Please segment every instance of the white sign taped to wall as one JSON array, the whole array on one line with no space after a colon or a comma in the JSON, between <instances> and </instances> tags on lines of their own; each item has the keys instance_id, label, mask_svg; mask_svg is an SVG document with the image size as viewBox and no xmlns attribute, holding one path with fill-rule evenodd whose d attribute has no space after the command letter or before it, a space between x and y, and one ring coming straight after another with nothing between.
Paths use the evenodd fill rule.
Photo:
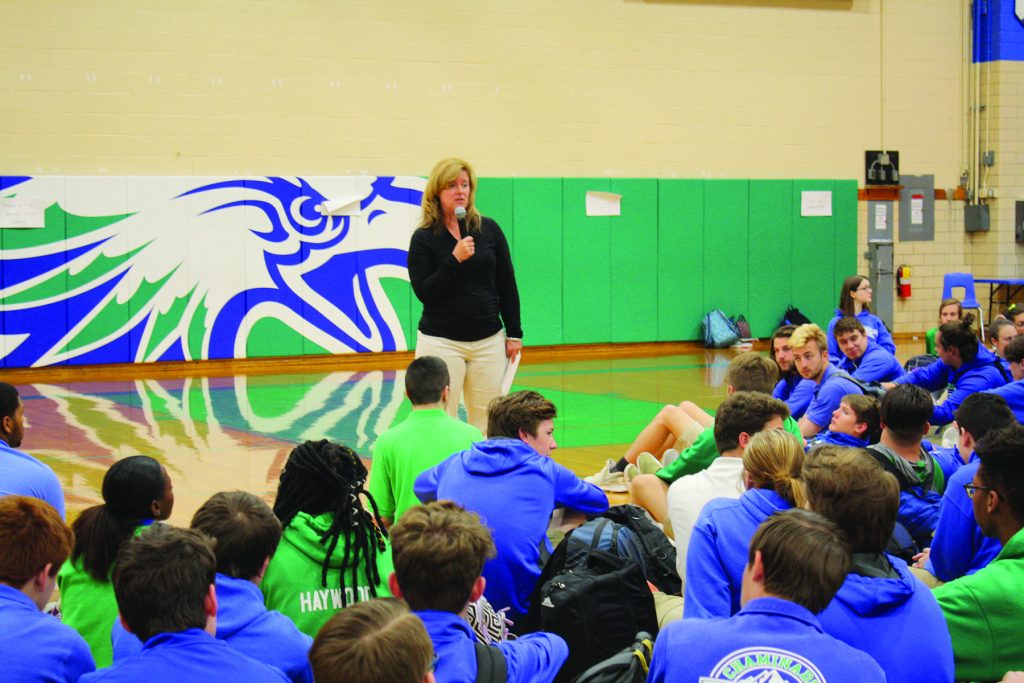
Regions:
<instances>
[{"instance_id":1,"label":"white sign taped to wall","mask_svg":"<svg viewBox=\"0 0 1024 683\"><path fill-rule=\"evenodd\" d=\"M12 197L10 198L0 198L0 228L45 228L45 211L47 203L45 199L36 198Z\"/></svg>"},{"instance_id":2,"label":"white sign taped to wall","mask_svg":"<svg viewBox=\"0 0 1024 683\"><path fill-rule=\"evenodd\" d=\"M832 191L801 191L801 216L832 216Z\"/></svg>"}]
</instances>

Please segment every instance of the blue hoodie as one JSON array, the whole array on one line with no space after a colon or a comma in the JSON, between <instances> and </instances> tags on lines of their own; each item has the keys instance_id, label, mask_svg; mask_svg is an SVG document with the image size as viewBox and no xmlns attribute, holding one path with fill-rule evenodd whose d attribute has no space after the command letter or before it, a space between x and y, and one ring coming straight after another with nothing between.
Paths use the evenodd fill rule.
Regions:
<instances>
[{"instance_id":1,"label":"blue hoodie","mask_svg":"<svg viewBox=\"0 0 1024 683\"><path fill-rule=\"evenodd\" d=\"M865 382L890 382L906 374L904 368L893 354L880 346L876 343L869 340L864 354L855 361L843 354L837 364L839 368L847 372L856 379Z\"/></svg>"},{"instance_id":2,"label":"blue hoodie","mask_svg":"<svg viewBox=\"0 0 1024 683\"><path fill-rule=\"evenodd\" d=\"M1005 385L994 389L988 390L988 393L993 393L1002 396L1006 401L1018 422L1024 423L1024 380L1016 380Z\"/></svg>"},{"instance_id":3,"label":"blue hoodie","mask_svg":"<svg viewBox=\"0 0 1024 683\"><path fill-rule=\"evenodd\" d=\"M824 631L855 648L870 654L886 672L887 680L896 683L953 683L954 669L952 643L943 613L928 587L910 573L905 562L888 555L866 557L888 560L891 578L850 573L830 604L818 617ZM855 555L855 571L858 565L857 558L862 555Z\"/></svg>"},{"instance_id":4,"label":"blue hoodie","mask_svg":"<svg viewBox=\"0 0 1024 683\"><path fill-rule=\"evenodd\" d=\"M900 503L897 520L906 528L920 548L927 546L938 520L939 503L946 486L943 470L936 459L922 448L917 462L911 463L887 446L880 443L868 447L868 451L879 454L877 458L881 464L884 458L889 464L886 469L893 472L900 484Z\"/></svg>"},{"instance_id":5,"label":"blue hoodie","mask_svg":"<svg viewBox=\"0 0 1024 683\"><path fill-rule=\"evenodd\" d=\"M940 360L929 365L917 368L894 382L898 384L914 384L931 391L943 389L950 385L954 385L944 402L935 406L930 422L934 426L947 424L953 421L956 410L968 395L1005 386L1008 380L1002 373L998 358L992 352L979 345L978 355L955 370Z\"/></svg>"},{"instance_id":6,"label":"blue hoodie","mask_svg":"<svg viewBox=\"0 0 1024 683\"><path fill-rule=\"evenodd\" d=\"M798 420L803 416L814 397L816 385L813 381L804 379L797 373L792 373L781 378L773 390L773 397L785 402L789 408L793 419Z\"/></svg>"},{"instance_id":7,"label":"blue hoodie","mask_svg":"<svg viewBox=\"0 0 1024 683\"><path fill-rule=\"evenodd\" d=\"M216 639L224 641L234 649L256 660L281 670L295 683L312 683L313 679L308 653L312 643L311 637L298 631L294 623L281 613L266 609L259 587L251 581L231 577L217 572L215 582L218 605ZM142 652L143 645L139 639L125 630L118 619L114 623L111 636L115 663Z\"/></svg>"},{"instance_id":8,"label":"blue hoodie","mask_svg":"<svg viewBox=\"0 0 1024 683\"><path fill-rule=\"evenodd\" d=\"M426 610L415 612L423 623L430 637L438 660L435 669L436 680L446 683L475 683L477 672L474 632L467 622L457 615L446 612ZM552 681L558 673L568 656L568 648L564 640L558 635L546 633L532 633L521 636L517 639L496 644L506 659L508 683L543 683Z\"/></svg>"},{"instance_id":9,"label":"blue hoodie","mask_svg":"<svg viewBox=\"0 0 1024 683\"><path fill-rule=\"evenodd\" d=\"M423 502L442 499L450 499L479 514L484 524L490 528L498 554L484 565L483 575L486 579L485 597L497 609L511 607L509 617L514 620L526 613L529 597L540 574L542 546L549 554L552 549L546 534L551 514L557 505L579 510L587 514L600 514L608 509L608 498L601 489L580 479L572 471L544 456L519 439L493 438L472 445L470 449L455 454L420 475L414 485L415 494Z\"/></svg>"},{"instance_id":10,"label":"blue hoodie","mask_svg":"<svg viewBox=\"0 0 1024 683\"><path fill-rule=\"evenodd\" d=\"M959 469L949 480L944 494L940 502L939 514L928 560L925 568L942 581L947 582L976 572L987 565L997 557L1003 546L996 537L987 537L982 533L974 515L973 504L963 487L965 483L970 483L978 469L980 461L976 455L972 453L970 462Z\"/></svg>"},{"instance_id":11,"label":"blue hoodie","mask_svg":"<svg viewBox=\"0 0 1024 683\"><path fill-rule=\"evenodd\" d=\"M774 597L761 597L750 601L733 617L726 619L685 619L668 624L657 637L647 683L714 681L745 681L759 683L800 681L838 683L881 683L887 679L879 665L866 654L849 646L824 632L817 618L805 608L792 602ZM917 657L907 656L908 660L922 666Z\"/></svg>"},{"instance_id":12,"label":"blue hoodie","mask_svg":"<svg viewBox=\"0 0 1024 683\"><path fill-rule=\"evenodd\" d=\"M94 660L87 644L77 632L50 614L41 612L31 598L17 589L0 583L0 679L13 682L48 681L63 683L74 683L84 674L95 670Z\"/></svg>"},{"instance_id":13,"label":"blue hoodie","mask_svg":"<svg viewBox=\"0 0 1024 683\"><path fill-rule=\"evenodd\" d=\"M136 683L141 680L150 683L181 683L195 681L211 681L217 683L282 683L288 680L280 671L265 665L229 647L224 641L214 638L198 627L181 632L158 634L146 641L140 654L118 662L112 666L84 676L80 679L82 683L92 683L98 681L105 683Z\"/></svg>"},{"instance_id":14,"label":"blue hoodie","mask_svg":"<svg viewBox=\"0 0 1024 683\"><path fill-rule=\"evenodd\" d=\"M686 560L686 575L684 609L684 618L729 617L739 611L742 574L747 563L749 543L759 525L774 513L791 508L787 501L771 489L748 489L737 499L714 499L705 505L696 522L690 539Z\"/></svg>"},{"instance_id":15,"label":"blue hoodie","mask_svg":"<svg viewBox=\"0 0 1024 683\"><path fill-rule=\"evenodd\" d=\"M876 343L891 354L895 354L896 348L891 334L881 319L866 310L862 310L856 317L863 325L869 341ZM829 323L827 330L828 353L831 359L835 362L844 357L834 336L834 325L845 315L840 309L835 309L835 315Z\"/></svg>"},{"instance_id":16,"label":"blue hoodie","mask_svg":"<svg viewBox=\"0 0 1024 683\"><path fill-rule=\"evenodd\" d=\"M843 433L826 430L815 435L808 441L805 447L805 453L816 447L824 445L833 445L847 447L862 448L866 448L869 444L868 440L856 437Z\"/></svg>"}]
</instances>

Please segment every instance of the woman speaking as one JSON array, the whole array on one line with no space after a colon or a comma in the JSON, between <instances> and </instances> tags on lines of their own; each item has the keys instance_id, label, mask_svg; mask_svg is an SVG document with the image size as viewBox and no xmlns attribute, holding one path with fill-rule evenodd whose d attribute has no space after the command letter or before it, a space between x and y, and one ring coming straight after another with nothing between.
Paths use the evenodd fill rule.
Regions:
<instances>
[{"instance_id":1,"label":"woman speaking","mask_svg":"<svg viewBox=\"0 0 1024 683\"><path fill-rule=\"evenodd\" d=\"M519 297L507 239L496 222L479 214L474 204L477 178L467 161L451 158L437 162L430 175L422 199L422 221L412 237L409 250L408 269L413 290L424 306L418 329L416 356L432 355L442 358L449 368L450 384L447 406L449 414L456 416L460 397L464 392L469 422L485 433L489 401L500 394L502 378L507 364L522 348Z\"/></svg>"}]
</instances>

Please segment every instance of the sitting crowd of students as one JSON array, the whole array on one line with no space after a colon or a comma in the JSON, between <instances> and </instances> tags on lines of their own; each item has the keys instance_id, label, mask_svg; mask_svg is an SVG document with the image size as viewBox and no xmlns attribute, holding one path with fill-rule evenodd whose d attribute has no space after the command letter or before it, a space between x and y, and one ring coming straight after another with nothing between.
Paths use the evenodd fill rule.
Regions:
<instances>
[{"instance_id":1,"label":"sitting crowd of students","mask_svg":"<svg viewBox=\"0 0 1024 683\"><path fill-rule=\"evenodd\" d=\"M935 332L936 360L906 373L893 354L892 337L870 310L870 286L859 276L844 283L845 309L822 331L817 325L783 326L772 335L770 355L738 353L726 372L727 396L713 415L688 402L664 407L618 460L587 481L553 460L555 405L536 391L520 391L492 402L486 436L445 414L447 366L429 355L411 363L404 380L413 411L377 440L370 473L357 453L339 443L309 441L295 447L283 468L273 507L248 492L218 492L196 511L187 530L166 524L174 503L171 478L157 460L140 455L115 462L103 478L103 503L83 511L70 528L51 501L46 472L31 464L9 482L42 482L0 490L0 679L18 681L406 681L554 681L570 653L564 639L551 633L518 633L545 562L552 552L553 512L562 507L579 521L608 510L606 489L623 491L673 538L682 592L663 604L675 614L657 634L648 680L989 681L1024 668L1024 643L1016 631L1024 616L1024 442L1024 335L1000 342L1005 324L987 330L1001 356L984 348L970 328L971 316L943 320ZM14 388L0 382L0 449L14 452L21 468L22 406ZM955 422L956 445L935 447L928 438L933 427ZM58 585L63 623L43 611ZM929 392L949 388L940 403Z\"/></svg>"}]
</instances>

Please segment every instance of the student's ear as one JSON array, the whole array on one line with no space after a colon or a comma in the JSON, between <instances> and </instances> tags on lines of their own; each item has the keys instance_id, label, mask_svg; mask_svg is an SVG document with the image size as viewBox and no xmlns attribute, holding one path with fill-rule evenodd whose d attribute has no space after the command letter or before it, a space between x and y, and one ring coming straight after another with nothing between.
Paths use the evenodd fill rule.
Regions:
<instances>
[{"instance_id":1,"label":"student's ear","mask_svg":"<svg viewBox=\"0 0 1024 683\"><path fill-rule=\"evenodd\" d=\"M33 578L32 580L36 588L40 590L46 590L47 587L50 581L50 573L53 567L53 563L47 563L42 568Z\"/></svg>"},{"instance_id":2,"label":"student's ear","mask_svg":"<svg viewBox=\"0 0 1024 683\"><path fill-rule=\"evenodd\" d=\"M215 587L215 584L209 584L207 595L204 598L204 609L207 617L215 617L217 613L218 605Z\"/></svg>"},{"instance_id":3,"label":"student's ear","mask_svg":"<svg viewBox=\"0 0 1024 683\"><path fill-rule=\"evenodd\" d=\"M745 450L751 439L752 435L745 432L741 432L738 437L738 443L741 450Z\"/></svg>"},{"instance_id":4,"label":"student's ear","mask_svg":"<svg viewBox=\"0 0 1024 683\"><path fill-rule=\"evenodd\" d=\"M726 388L727 395L731 395L735 392L735 388L731 385L727 385L727 390Z\"/></svg>"},{"instance_id":5,"label":"student's ear","mask_svg":"<svg viewBox=\"0 0 1024 683\"><path fill-rule=\"evenodd\" d=\"M399 584L395 573L393 571L388 578L388 586L390 591L395 598L402 599L404 598Z\"/></svg>"},{"instance_id":6,"label":"student's ear","mask_svg":"<svg viewBox=\"0 0 1024 683\"><path fill-rule=\"evenodd\" d=\"M252 577L252 582L257 585L260 584L264 577L270 562L272 556L267 556L264 561L261 567L256 576Z\"/></svg>"},{"instance_id":7,"label":"student's ear","mask_svg":"<svg viewBox=\"0 0 1024 683\"><path fill-rule=\"evenodd\" d=\"M763 586L764 582L764 570L762 554L759 549L755 554L754 562L750 566L750 578L759 585Z\"/></svg>"},{"instance_id":8,"label":"student's ear","mask_svg":"<svg viewBox=\"0 0 1024 683\"><path fill-rule=\"evenodd\" d=\"M486 579L481 575L476 580L471 591L469 602L476 602L483 595L486 584Z\"/></svg>"},{"instance_id":9,"label":"student's ear","mask_svg":"<svg viewBox=\"0 0 1024 683\"><path fill-rule=\"evenodd\" d=\"M922 430L922 437L926 437L929 432L930 431L932 426L930 423L926 422L923 427Z\"/></svg>"},{"instance_id":10,"label":"student's ear","mask_svg":"<svg viewBox=\"0 0 1024 683\"><path fill-rule=\"evenodd\" d=\"M856 422L854 426L855 435L859 438L864 438L868 428L868 424L865 422Z\"/></svg>"},{"instance_id":11,"label":"student's ear","mask_svg":"<svg viewBox=\"0 0 1024 683\"><path fill-rule=\"evenodd\" d=\"M118 619L125 631L129 633L133 633L127 622L124 618L120 612L118 612Z\"/></svg>"}]
</instances>

